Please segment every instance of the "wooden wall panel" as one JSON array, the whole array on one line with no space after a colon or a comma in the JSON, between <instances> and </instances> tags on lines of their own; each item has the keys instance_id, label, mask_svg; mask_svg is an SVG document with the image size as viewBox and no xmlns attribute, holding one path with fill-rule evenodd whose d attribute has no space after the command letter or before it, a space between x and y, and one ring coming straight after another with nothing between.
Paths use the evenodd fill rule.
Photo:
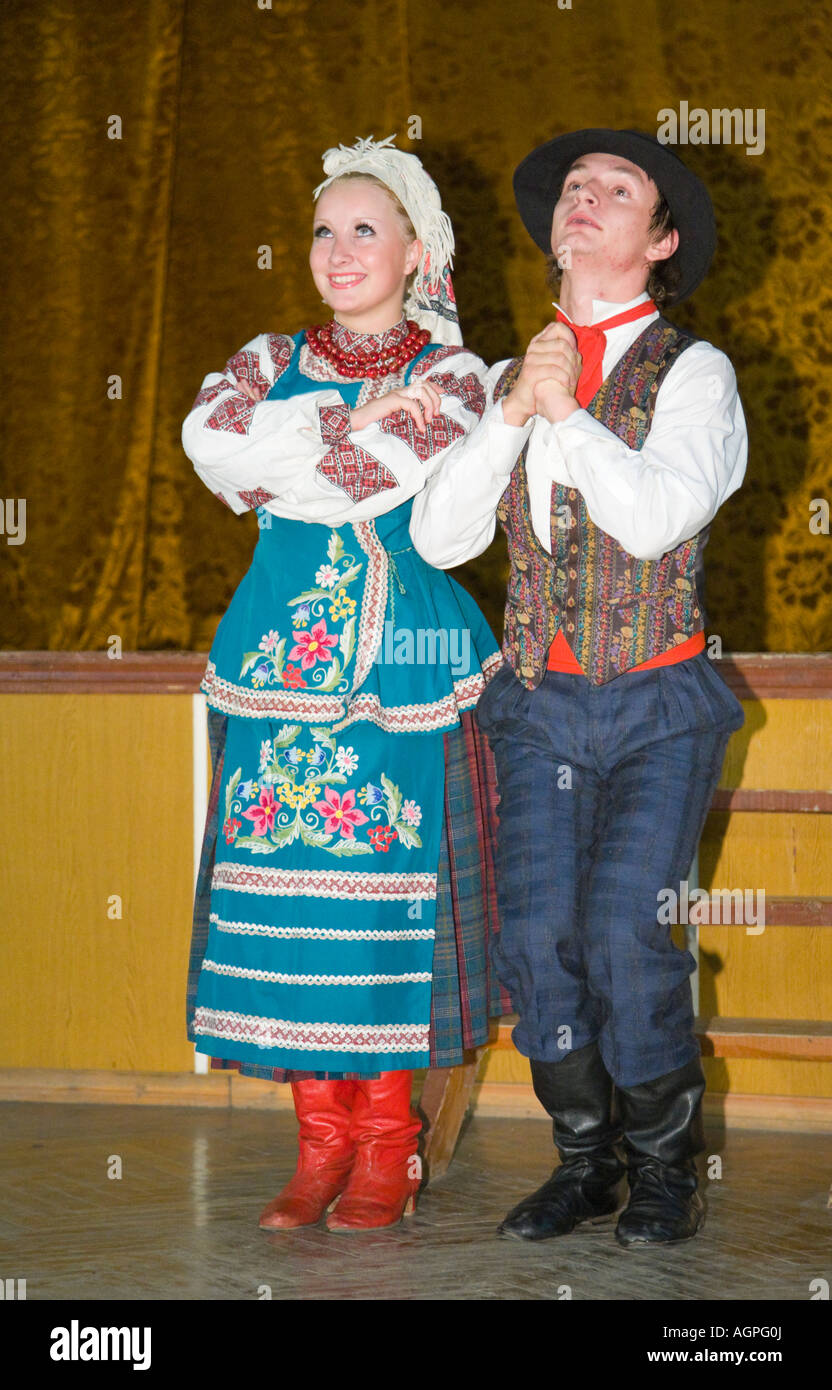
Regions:
<instances>
[{"instance_id":1,"label":"wooden wall panel","mask_svg":"<svg viewBox=\"0 0 832 1390\"><path fill-rule=\"evenodd\" d=\"M193 878L191 703L190 696L141 695L7 695L0 697L0 803L4 808L4 829L0 841L0 884L3 895L0 967L7 995L0 1017L0 1065L16 1067L192 1070L193 1050L184 1032L184 1003ZM108 919L108 898L121 895L123 918Z\"/></svg>"},{"instance_id":2,"label":"wooden wall panel","mask_svg":"<svg viewBox=\"0 0 832 1390\"><path fill-rule=\"evenodd\" d=\"M779 789L829 789L832 785L832 700L826 699L741 700L746 717L745 726L731 737L719 786Z\"/></svg>"},{"instance_id":3,"label":"wooden wall panel","mask_svg":"<svg viewBox=\"0 0 832 1390\"><path fill-rule=\"evenodd\" d=\"M832 815L755 812L735 812L729 815L717 811L709 815L700 845L700 879L704 886L712 888L764 888L769 896L829 896L832 877Z\"/></svg>"},{"instance_id":4,"label":"wooden wall panel","mask_svg":"<svg viewBox=\"0 0 832 1390\"><path fill-rule=\"evenodd\" d=\"M192 898L192 716L188 680L195 687L203 661L185 654L153 659L140 653L133 665L154 665L153 678L172 687L171 662L189 668L172 693L150 693L152 682L133 694L41 693L0 694L0 792L6 813L0 853L3 930L0 940L0 969L6 985L6 1004L0 1016L0 1067L190 1072L194 1053L184 1034L184 993ZM768 927L762 935L747 936L742 927L702 927L701 1012L730 1016L832 1018L832 929ZM767 895L830 895L832 816L736 812L710 814L700 850L700 880L706 888L765 888ZM722 781L724 787L824 790L832 789L832 699L745 700L747 725L731 740ZM832 1068L822 1063L707 1059L709 1088L760 1094L832 1097ZM528 1062L514 1053L491 1053L482 1073L487 1081L529 1083ZM107 898L118 892L124 901L121 920L107 918Z\"/></svg>"}]
</instances>

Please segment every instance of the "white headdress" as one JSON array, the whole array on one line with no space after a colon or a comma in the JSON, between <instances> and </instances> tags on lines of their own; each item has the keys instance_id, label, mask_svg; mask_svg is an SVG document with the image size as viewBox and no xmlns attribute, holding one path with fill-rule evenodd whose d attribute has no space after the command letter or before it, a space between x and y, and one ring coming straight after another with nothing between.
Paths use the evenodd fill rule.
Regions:
<instances>
[{"instance_id":1,"label":"white headdress","mask_svg":"<svg viewBox=\"0 0 832 1390\"><path fill-rule=\"evenodd\" d=\"M454 248L454 236L450 219L442 209L438 188L424 169L417 156L397 149L392 143L396 137L392 135L377 143L373 138L359 139L353 147L341 145L327 150L323 157L323 167L327 178L313 191L315 200L337 178L346 173L363 173L375 176L396 195L409 217L423 248L413 284L404 305L406 315L431 332L433 341L456 345L462 342L450 272Z\"/></svg>"}]
</instances>

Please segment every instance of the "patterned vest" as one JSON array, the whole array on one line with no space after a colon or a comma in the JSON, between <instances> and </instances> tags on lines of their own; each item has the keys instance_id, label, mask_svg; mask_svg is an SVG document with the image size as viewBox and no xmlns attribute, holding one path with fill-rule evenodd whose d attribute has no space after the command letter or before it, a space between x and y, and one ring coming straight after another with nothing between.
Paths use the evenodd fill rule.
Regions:
<instances>
[{"instance_id":1,"label":"patterned vest","mask_svg":"<svg viewBox=\"0 0 832 1390\"><path fill-rule=\"evenodd\" d=\"M668 651L704 628L705 619L701 597L701 560L708 527L656 560L639 560L591 521L582 494L576 489L554 483L551 504L551 555L541 546L532 526L524 447L496 511L506 533L511 566L506 605L503 652L524 686L533 690L543 678L552 641L560 628L586 676L595 684L604 684L635 666ZM696 339L660 316L637 338L585 408L636 452L642 448L649 431L657 392L670 366ZM495 399L508 392L520 372L522 358L510 362L497 385Z\"/></svg>"}]
</instances>

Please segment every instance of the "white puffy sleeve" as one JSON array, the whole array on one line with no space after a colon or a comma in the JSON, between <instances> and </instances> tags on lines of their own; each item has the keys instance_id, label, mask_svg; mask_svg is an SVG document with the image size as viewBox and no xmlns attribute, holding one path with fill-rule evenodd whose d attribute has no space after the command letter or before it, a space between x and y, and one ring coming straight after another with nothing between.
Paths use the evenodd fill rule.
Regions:
<instances>
[{"instance_id":1,"label":"white puffy sleeve","mask_svg":"<svg viewBox=\"0 0 832 1390\"><path fill-rule=\"evenodd\" d=\"M440 348L421 359L413 372L434 384L441 397L440 411L421 434L405 411L398 411L359 430L350 430L350 409L335 386L281 400L255 402L238 389L242 379L267 391L287 368L294 346L292 338L262 333L228 361L224 372L208 374L182 429L183 446L201 480L236 514L262 506L276 516L336 526L380 516L417 494L451 448L477 423L485 404L483 384L486 368L479 358L459 348Z\"/></svg>"},{"instance_id":2,"label":"white puffy sleeve","mask_svg":"<svg viewBox=\"0 0 832 1390\"><path fill-rule=\"evenodd\" d=\"M585 410L577 410L563 421L551 424L538 416L526 460L535 522L535 492L540 512L548 517L548 500L552 481L580 490L592 521L638 559L657 559L706 527L721 506L741 485L746 469L748 446L746 426L734 371L728 357L708 342L696 342L683 352L670 368L658 392L650 429L641 451L634 451Z\"/></svg>"},{"instance_id":3,"label":"white puffy sleeve","mask_svg":"<svg viewBox=\"0 0 832 1390\"><path fill-rule=\"evenodd\" d=\"M502 400L494 401L494 390L510 363L503 360L488 371L485 378L485 407L475 427L451 452L414 502L410 526L411 537L416 548L429 563L442 568L451 568L482 553L494 537L496 526L496 507L509 482L512 470L532 429L532 419L524 426L515 426L504 422Z\"/></svg>"}]
</instances>

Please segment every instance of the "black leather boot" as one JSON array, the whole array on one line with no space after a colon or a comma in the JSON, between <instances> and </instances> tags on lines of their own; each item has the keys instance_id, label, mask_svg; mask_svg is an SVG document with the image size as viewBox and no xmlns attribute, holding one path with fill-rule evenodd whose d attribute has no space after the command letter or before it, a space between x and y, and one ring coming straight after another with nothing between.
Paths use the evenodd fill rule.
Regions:
<instances>
[{"instance_id":1,"label":"black leather boot","mask_svg":"<svg viewBox=\"0 0 832 1390\"><path fill-rule=\"evenodd\" d=\"M527 1240L541 1240L570 1233L579 1222L608 1217L617 1210L623 1195L622 1184L625 1169L613 1146L620 1137L620 1130L612 1121L613 1086L595 1042L554 1063L531 1061L532 1078L536 1095L553 1119L553 1136L562 1164L539 1190L518 1204L498 1227L499 1233Z\"/></svg>"},{"instance_id":2,"label":"black leather boot","mask_svg":"<svg viewBox=\"0 0 832 1390\"><path fill-rule=\"evenodd\" d=\"M697 1192L698 1176L694 1157L705 1148L701 1109L705 1080L699 1057L677 1070L650 1082L628 1088L617 1088L627 1161L631 1198L616 1228L616 1238L622 1246L677 1242L694 1236L704 1220L704 1206Z\"/></svg>"}]
</instances>

